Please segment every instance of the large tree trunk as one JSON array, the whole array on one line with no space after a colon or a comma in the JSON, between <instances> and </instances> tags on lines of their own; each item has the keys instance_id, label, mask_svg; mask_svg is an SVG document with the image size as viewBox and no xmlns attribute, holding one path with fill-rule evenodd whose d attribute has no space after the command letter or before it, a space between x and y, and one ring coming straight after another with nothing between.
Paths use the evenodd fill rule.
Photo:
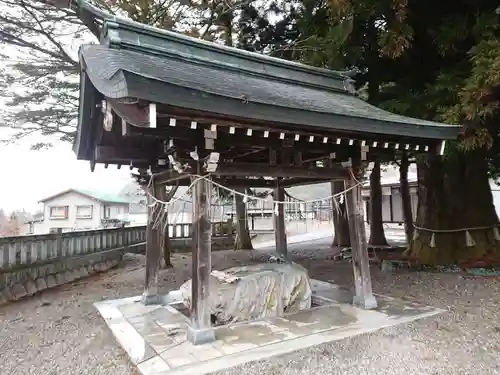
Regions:
<instances>
[{"instance_id":1,"label":"large tree trunk","mask_svg":"<svg viewBox=\"0 0 500 375\"><path fill-rule=\"evenodd\" d=\"M379 161L375 161L370 177L370 233L369 244L373 246L387 246L388 244L384 232L382 216L382 198L381 175L381 166Z\"/></svg>"},{"instance_id":2,"label":"large tree trunk","mask_svg":"<svg viewBox=\"0 0 500 375\"><path fill-rule=\"evenodd\" d=\"M412 241L406 254L417 259L421 264L437 264L441 265L460 264L480 259L485 256L492 256L496 257L500 255L500 242L496 241L492 227L498 223L498 219L495 209L487 175L488 165L483 153L479 151L465 154L455 152L443 159L435 155L430 155L417 161L419 190L419 200L415 230L419 233ZM453 230L474 227L491 227L487 229L468 231L476 245L466 246L466 232L462 230L449 233L434 233L434 244L431 243L432 235L432 230Z\"/></svg>"},{"instance_id":3,"label":"large tree trunk","mask_svg":"<svg viewBox=\"0 0 500 375\"><path fill-rule=\"evenodd\" d=\"M346 207L345 201L342 203L338 203L338 210L334 203L333 208L333 215L334 233L334 237L332 245L334 247L350 247L351 245L350 241L349 228ZM344 181L331 181L331 189L332 195L344 191Z\"/></svg>"},{"instance_id":4,"label":"large tree trunk","mask_svg":"<svg viewBox=\"0 0 500 375\"><path fill-rule=\"evenodd\" d=\"M405 233L407 242L409 245L413 237L414 226L413 221L413 215L411 203L411 199L409 186L408 179L408 172L410 163L409 160L408 155L405 151L402 156L399 170L400 174L400 186L402 203L404 223L405 227Z\"/></svg>"},{"instance_id":5,"label":"large tree trunk","mask_svg":"<svg viewBox=\"0 0 500 375\"><path fill-rule=\"evenodd\" d=\"M246 206L241 195L235 194L236 225L236 233L235 250L245 249L246 250L252 250L253 248L249 231L247 220ZM244 193L244 189L238 189L239 192Z\"/></svg>"}]
</instances>

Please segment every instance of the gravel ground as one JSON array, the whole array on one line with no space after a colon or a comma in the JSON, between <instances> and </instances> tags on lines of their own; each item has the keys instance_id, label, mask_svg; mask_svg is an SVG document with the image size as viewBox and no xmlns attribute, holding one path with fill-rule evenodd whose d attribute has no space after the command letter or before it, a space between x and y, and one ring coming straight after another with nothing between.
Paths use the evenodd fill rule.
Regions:
<instances>
[{"instance_id":1,"label":"gravel ground","mask_svg":"<svg viewBox=\"0 0 500 375\"><path fill-rule=\"evenodd\" d=\"M415 299L436 307L447 309L446 314L329 344L320 345L283 356L244 365L217 373L217 375L298 374L357 374L399 374L417 375L436 374L500 374L500 281L467 279L455 274L405 273L388 274L372 269L373 285L376 292L401 298ZM52 374L133 375L137 374L91 304L100 300L141 294L144 276L142 256L127 256L119 267L109 272L48 291L36 296L0 308L0 375ZM291 246L295 260L307 267L314 278L352 285L351 265L332 261L332 251L325 246L313 251ZM190 277L190 257L176 254L173 269L161 271L161 282L165 293L169 288L178 286ZM220 269L240 264L258 262L263 256L258 252L214 252L213 267Z\"/></svg>"}]
</instances>

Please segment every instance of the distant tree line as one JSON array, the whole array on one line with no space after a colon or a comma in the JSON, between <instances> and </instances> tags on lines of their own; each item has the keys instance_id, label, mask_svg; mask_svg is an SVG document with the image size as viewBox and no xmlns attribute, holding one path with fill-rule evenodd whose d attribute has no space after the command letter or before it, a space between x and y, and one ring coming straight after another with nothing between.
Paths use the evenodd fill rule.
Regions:
<instances>
[{"instance_id":1,"label":"distant tree line","mask_svg":"<svg viewBox=\"0 0 500 375\"><path fill-rule=\"evenodd\" d=\"M22 210L15 210L8 214L2 209L0 209L0 237L5 236L16 236L21 234L22 226L24 224L28 221L31 216L26 211Z\"/></svg>"}]
</instances>

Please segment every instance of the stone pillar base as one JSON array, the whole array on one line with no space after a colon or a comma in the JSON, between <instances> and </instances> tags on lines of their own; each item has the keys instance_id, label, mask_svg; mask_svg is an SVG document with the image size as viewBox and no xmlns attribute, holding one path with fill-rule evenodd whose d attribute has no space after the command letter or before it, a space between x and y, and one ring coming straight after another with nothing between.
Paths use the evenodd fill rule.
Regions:
<instances>
[{"instance_id":1,"label":"stone pillar base","mask_svg":"<svg viewBox=\"0 0 500 375\"><path fill-rule=\"evenodd\" d=\"M361 296L354 296L353 299L353 305L360 308L365 309L373 309L377 308L378 305L376 300L374 296L372 295L367 297Z\"/></svg>"},{"instance_id":2,"label":"stone pillar base","mask_svg":"<svg viewBox=\"0 0 500 375\"><path fill-rule=\"evenodd\" d=\"M215 331L213 328L203 329L197 329L193 328L188 324L187 335L187 340L194 345L199 345L208 343L212 342L216 340L215 335Z\"/></svg>"},{"instance_id":3,"label":"stone pillar base","mask_svg":"<svg viewBox=\"0 0 500 375\"><path fill-rule=\"evenodd\" d=\"M159 296L155 294L151 295L146 294L148 293L143 293L141 298L141 302L145 305L152 305L159 304L160 300Z\"/></svg>"}]
</instances>

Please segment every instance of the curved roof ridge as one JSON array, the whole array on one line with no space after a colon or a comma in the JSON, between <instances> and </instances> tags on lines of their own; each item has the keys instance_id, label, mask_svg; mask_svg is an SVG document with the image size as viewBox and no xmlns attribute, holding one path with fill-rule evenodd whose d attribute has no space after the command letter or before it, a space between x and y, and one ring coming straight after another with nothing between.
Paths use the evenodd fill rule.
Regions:
<instances>
[{"instance_id":1,"label":"curved roof ridge","mask_svg":"<svg viewBox=\"0 0 500 375\"><path fill-rule=\"evenodd\" d=\"M316 67L302 63L283 59L259 53L231 47L144 24L104 12L84 0L78 0L78 9L81 18L97 20L101 23L100 37L101 43L115 48L130 49L144 53L150 53L167 54L181 58L188 58L193 61L220 67L236 69L246 73L260 74L269 78L294 79L298 83L308 84L312 82L322 88L349 93L348 83L351 79L348 73L339 71Z\"/></svg>"}]
</instances>

